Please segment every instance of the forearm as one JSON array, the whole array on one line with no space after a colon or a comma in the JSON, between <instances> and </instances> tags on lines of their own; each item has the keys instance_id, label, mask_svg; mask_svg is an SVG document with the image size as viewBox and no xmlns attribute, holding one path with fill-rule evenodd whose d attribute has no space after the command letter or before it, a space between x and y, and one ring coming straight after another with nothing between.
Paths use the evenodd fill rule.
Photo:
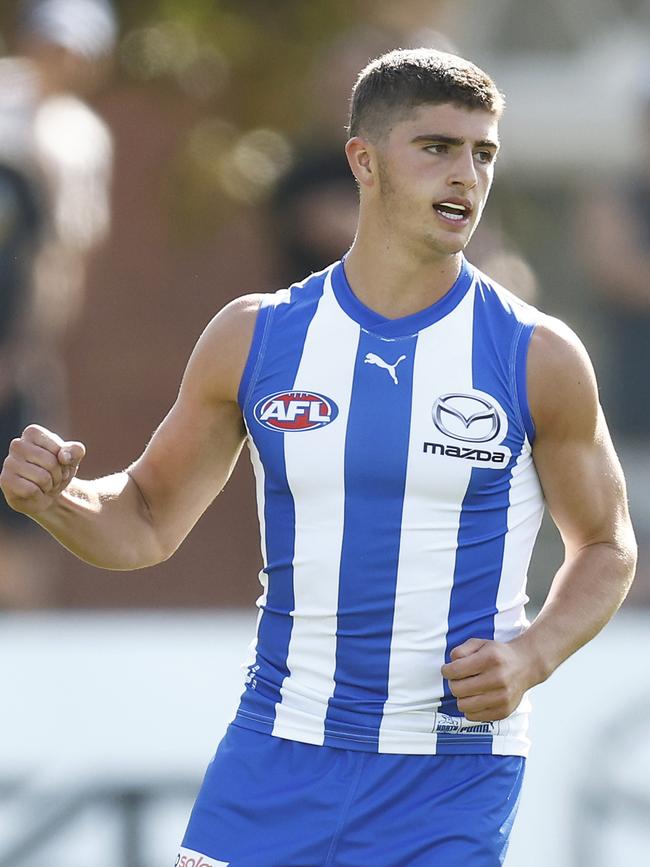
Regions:
<instances>
[{"instance_id":1,"label":"forearm","mask_svg":"<svg viewBox=\"0 0 650 867\"><path fill-rule=\"evenodd\" d=\"M620 607L633 580L636 561L636 548L631 530L627 538L617 543L597 543L585 546L568 555L555 576L545 604L527 631L512 642L525 650L532 662L533 684L546 680L559 665L599 633Z\"/></svg>"},{"instance_id":2,"label":"forearm","mask_svg":"<svg viewBox=\"0 0 650 867\"><path fill-rule=\"evenodd\" d=\"M66 548L82 560L100 568L116 570L131 570L153 565L165 559L166 555L158 539L145 501L138 487L125 471L114 475L92 481L75 479L46 511L33 518Z\"/></svg>"}]
</instances>

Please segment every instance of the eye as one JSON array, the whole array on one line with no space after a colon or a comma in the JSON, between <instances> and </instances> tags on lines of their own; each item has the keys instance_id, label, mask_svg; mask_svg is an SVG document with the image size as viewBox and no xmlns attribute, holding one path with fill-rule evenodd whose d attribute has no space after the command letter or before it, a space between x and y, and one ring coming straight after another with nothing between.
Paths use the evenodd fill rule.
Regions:
<instances>
[{"instance_id":1,"label":"eye","mask_svg":"<svg viewBox=\"0 0 650 867\"><path fill-rule=\"evenodd\" d=\"M492 162L495 157L495 152L488 150L475 151L475 155L479 162L484 164L488 164Z\"/></svg>"},{"instance_id":2,"label":"eye","mask_svg":"<svg viewBox=\"0 0 650 867\"><path fill-rule=\"evenodd\" d=\"M449 145L441 143L434 144L427 145L427 146L423 149L432 153L439 154L446 153L449 149Z\"/></svg>"}]
</instances>

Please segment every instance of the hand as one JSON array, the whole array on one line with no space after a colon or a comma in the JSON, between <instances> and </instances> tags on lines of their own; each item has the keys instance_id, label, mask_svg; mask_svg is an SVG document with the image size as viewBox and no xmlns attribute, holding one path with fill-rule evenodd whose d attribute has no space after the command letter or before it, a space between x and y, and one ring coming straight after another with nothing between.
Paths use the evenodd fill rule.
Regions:
<instances>
[{"instance_id":1,"label":"hand","mask_svg":"<svg viewBox=\"0 0 650 867\"><path fill-rule=\"evenodd\" d=\"M87 451L81 442L65 442L57 435L38 425L30 425L24 431L21 437L12 441L0 475L0 487L9 505L15 510L34 517L46 511L76 475L80 463Z\"/></svg>"},{"instance_id":2,"label":"hand","mask_svg":"<svg viewBox=\"0 0 650 867\"><path fill-rule=\"evenodd\" d=\"M451 651L451 662L442 666L441 673L448 680L451 691L456 698L459 710L471 721L493 721L506 718L517 708L524 694L536 681L532 673L532 662L520 645L513 642L505 643L484 639L471 638Z\"/></svg>"}]
</instances>

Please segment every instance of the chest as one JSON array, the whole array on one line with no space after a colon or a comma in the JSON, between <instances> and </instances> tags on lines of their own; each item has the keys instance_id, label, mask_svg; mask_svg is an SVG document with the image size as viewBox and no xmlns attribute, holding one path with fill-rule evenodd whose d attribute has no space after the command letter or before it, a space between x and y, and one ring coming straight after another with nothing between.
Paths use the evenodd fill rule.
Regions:
<instances>
[{"instance_id":1,"label":"chest","mask_svg":"<svg viewBox=\"0 0 650 867\"><path fill-rule=\"evenodd\" d=\"M262 362L246 416L250 436L265 472L267 482L280 488L286 484L296 497L309 494L326 504L342 496L363 500L417 497L423 504L434 503L439 510L456 509L473 473L479 489L489 494L509 484L513 462L522 451L524 438L513 397L507 361L497 353L488 353L477 363L477 348L462 312L414 335L392 339L374 334L333 311L311 321L298 360L292 343L272 342Z\"/></svg>"}]
</instances>

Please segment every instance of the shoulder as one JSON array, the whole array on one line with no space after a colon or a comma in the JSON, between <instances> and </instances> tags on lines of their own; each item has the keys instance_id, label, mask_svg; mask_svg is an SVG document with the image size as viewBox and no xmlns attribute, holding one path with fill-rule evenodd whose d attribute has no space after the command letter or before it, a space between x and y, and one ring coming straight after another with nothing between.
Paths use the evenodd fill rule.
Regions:
<instances>
[{"instance_id":1,"label":"shoulder","mask_svg":"<svg viewBox=\"0 0 650 867\"><path fill-rule=\"evenodd\" d=\"M475 266L471 265L478 291L483 297L484 301L493 307L502 310L503 314L526 323L532 323L538 321L543 314L527 300L523 297L507 288Z\"/></svg>"},{"instance_id":2,"label":"shoulder","mask_svg":"<svg viewBox=\"0 0 650 867\"><path fill-rule=\"evenodd\" d=\"M590 435L595 431L599 408L597 383L591 360L581 340L570 327L560 320L541 313L530 340L527 368L528 392L530 408L538 435L551 433L556 436L561 436L571 430Z\"/></svg>"},{"instance_id":3,"label":"shoulder","mask_svg":"<svg viewBox=\"0 0 650 867\"><path fill-rule=\"evenodd\" d=\"M239 297L230 302L218 312L208 324L198 340L191 355L183 382L183 388L199 388L204 394L217 400L236 401L239 384L249 353L259 309L264 301L270 297L259 292Z\"/></svg>"},{"instance_id":4,"label":"shoulder","mask_svg":"<svg viewBox=\"0 0 650 867\"><path fill-rule=\"evenodd\" d=\"M235 337L251 330L254 326L260 306L269 296L262 293L254 293L238 297L229 302L215 315L206 328L206 335L218 331Z\"/></svg>"}]
</instances>

